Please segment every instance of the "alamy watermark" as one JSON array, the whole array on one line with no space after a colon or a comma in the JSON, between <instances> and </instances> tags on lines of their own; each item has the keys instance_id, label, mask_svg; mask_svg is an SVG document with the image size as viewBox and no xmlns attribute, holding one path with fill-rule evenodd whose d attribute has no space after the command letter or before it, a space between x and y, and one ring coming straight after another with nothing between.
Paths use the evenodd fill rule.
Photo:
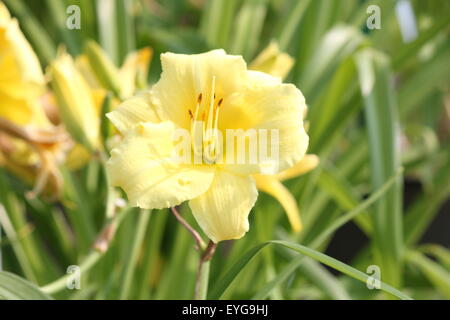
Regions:
<instances>
[{"instance_id":1,"label":"alamy watermark","mask_svg":"<svg viewBox=\"0 0 450 320\"><path fill-rule=\"evenodd\" d=\"M380 29L381 29L381 10L379 6L377 5L371 5L367 7L366 13L371 15L367 18L366 23L366 25L369 30Z\"/></svg>"},{"instance_id":2,"label":"alamy watermark","mask_svg":"<svg viewBox=\"0 0 450 320\"><path fill-rule=\"evenodd\" d=\"M218 129L203 129L208 125L201 121L195 121L190 131L182 128L177 128L174 132L173 138L174 148L170 161L182 164L194 164L198 165L202 164L235 165L259 165L262 174L273 174L278 172L279 164L279 153L280 138L278 129L226 129L224 133Z\"/></svg>"},{"instance_id":3,"label":"alamy watermark","mask_svg":"<svg viewBox=\"0 0 450 320\"><path fill-rule=\"evenodd\" d=\"M69 267L68 265L66 272L68 275L67 282L66 280L66 285L67 289L72 290L77 290L81 289L81 270L79 266L75 265L70 265Z\"/></svg>"},{"instance_id":4,"label":"alamy watermark","mask_svg":"<svg viewBox=\"0 0 450 320\"><path fill-rule=\"evenodd\" d=\"M67 7L66 12L68 16L66 20L66 27L70 30L77 30L81 29L81 10L79 6L77 5L71 5Z\"/></svg>"},{"instance_id":5,"label":"alamy watermark","mask_svg":"<svg viewBox=\"0 0 450 320\"><path fill-rule=\"evenodd\" d=\"M381 287L381 270L379 266L377 265L369 265L366 270L366 273L370 275L367 279L366 281L366 285L369 290L378 289L382 288Z\"/></svg>"}]
</instances>

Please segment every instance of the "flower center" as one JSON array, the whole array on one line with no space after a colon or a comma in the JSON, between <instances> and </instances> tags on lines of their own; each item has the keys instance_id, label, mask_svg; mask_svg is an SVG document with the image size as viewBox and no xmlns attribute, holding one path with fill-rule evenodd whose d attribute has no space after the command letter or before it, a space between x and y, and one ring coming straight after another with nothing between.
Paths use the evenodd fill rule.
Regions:
<instances>
[{"instance_id":1,"label":"flower center","mask_svg":"<svg viewBox=\"0 0 450 320\"><path fill-rule=\"evenodd\" d=\"M212 164L216 162L221 154L222 142L221 134L218 129L218 122L220 110L224 100L223 98L216 97L216 77L212 76L210 98L207 102L203 94L199 93L194 113L192 109L188 109L189 116L191 120L191 137L193 141L192 146L194 157L201 157L208 164Z\"/></svg>"}]
</instances>

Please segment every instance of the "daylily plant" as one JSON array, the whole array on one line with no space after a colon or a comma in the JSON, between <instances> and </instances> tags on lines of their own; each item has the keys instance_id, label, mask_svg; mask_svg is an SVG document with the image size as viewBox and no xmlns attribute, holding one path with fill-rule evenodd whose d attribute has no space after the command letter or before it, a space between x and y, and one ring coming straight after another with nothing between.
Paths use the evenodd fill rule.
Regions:
<instances>
[{"instance_id":1,"label":"daylily plant","mask_svg":"<svg viewBox=\"0 0 450 320\"><path fill-rule=\"evenodd\" d=\"M123 140L111 153L108 170L112 184L123 188L127 194L131 205L149 209L155 209L173 207L187 201L198 224L213 242L240 238L249 230L248 216L257 198L258 193L255 179L262 181L267 174L267 163L261 161L254 163L237 163L224 161L225 156L215 157L223 148L217 141L218 131L224 136L227 130L276 130L278 137L277 141L270 140L269 144L275 143L278 150L278 157L273 176L295 166L303 159L308 145L308 138L303 123L306 106L303 95L294 85L282 83L280 78L262 72L249 70L242 56L227 55L223 50L215 50L203 54L189 55L166 53L161 55L162 71L161 78L149 91L127 100L108 116L123 136ZM193 143L188 155L191 159L201 154L203 163L190 163L175 161L173 155L178 149L174 137L180 129L190 133ZM201 139L197 140L199 132Z\"/></svg>"}]
</instances>

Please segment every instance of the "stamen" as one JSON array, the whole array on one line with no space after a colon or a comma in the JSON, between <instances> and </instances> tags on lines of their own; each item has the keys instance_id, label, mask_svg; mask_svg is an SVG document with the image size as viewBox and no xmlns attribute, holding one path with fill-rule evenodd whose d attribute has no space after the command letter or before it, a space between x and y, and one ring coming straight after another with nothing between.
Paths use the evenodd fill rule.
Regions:
<instances>
[{"instance_id":1,"label":"stamen","mask_svg":"<svg viewBox=\"0 0 450 320\"><path fill-rule=\"evenodd\" d=\"M214 120L214 130L212 140L212 148L214 151L214 156L215 154L215 150L217 137L218 125L219 111L220 107L223 102L223 98L221 98L218 103L215 109Z\"/></svg>"},{"instance_id":2,"label":"stamen","mask_svg":"<svg viewBox=\"0 0 450 320\"><path fill-rule=\"evenodd\" d=\"M215 96L215 81L216 77L214 75L212 78L210 101L209 109L208 114L208 119L207 130L211 130L213 125L214 107L214 99L211 98ZM210 132L206 132L208 133L207 140L211 139L210 138Z\"/></svg>"}]
</instances>

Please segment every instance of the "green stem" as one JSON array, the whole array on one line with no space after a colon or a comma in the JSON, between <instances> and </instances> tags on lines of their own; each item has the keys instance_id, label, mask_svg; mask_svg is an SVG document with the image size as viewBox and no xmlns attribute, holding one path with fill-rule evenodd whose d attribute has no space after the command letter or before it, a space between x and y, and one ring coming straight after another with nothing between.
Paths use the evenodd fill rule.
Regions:
<instances>
[{"instance_id":1,"label":"green stem","mask_svg":"<svg viewBox=\"0 0 450 320\"><path fill-rule=\"evenodd\" d=\"M41 288L42 291L48 294L52 294L62 290L67 287L68 282L72 281L74 274L68 274ZM93 250L85 259L80 266L80 274L82 275L94 266L104 254L104 252Z\"/></svg>"},{"instance_id":2,"label":"green stem","mask_svg":"<svg viewBox=\"0 0 450 320\"><path fill-rule=\"evenodd\" d=\"M196 290L194 299L197 300L206 300L207 298L208 287L209 281L210 261L205 261L207 262L201 262L199 266L198 276L196 286Z\"/></svg>"},{"instance_id":3,"label":"green stem","mask_svg":"<svg viewBox=\"0 0 450 320\"><path fill-rule=\"evenodd\" d=\"M127 299L129 294L134 272L136 267L138 255L146 232L149 221L151 216L151 212L141 212L138 221L137 231L136 232L127 264L125 265L123 281L121 288L122 288L120 295L120 300Z\"/></svg>"},{"instance_id":4,"label":"green stem","mask_svg":"<svg viewBox=\"0 0 450 320\"><path fill-rule=\"evenodd\" d=\"M201 255L199 265L194 298L196 300L206 300L207 296L209 280L210 261L215 253L216 245L211 239L206 248Z\"/></svg>"}]
</instances>

